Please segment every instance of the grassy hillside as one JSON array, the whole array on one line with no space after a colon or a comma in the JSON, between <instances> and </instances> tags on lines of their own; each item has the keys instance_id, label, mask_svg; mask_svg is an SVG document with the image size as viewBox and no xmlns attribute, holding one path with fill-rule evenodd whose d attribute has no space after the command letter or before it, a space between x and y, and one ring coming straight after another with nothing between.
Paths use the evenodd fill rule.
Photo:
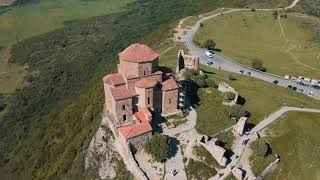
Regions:
<instances>
[{"instance_id":1,"label":"grassy hillside","mask_svg":"<svg viewBox=\"0 0 320 180\"><path fill-rule=\"evenodd\" d=\"M62 179L67 178L84 179L86 175L83 169L83 157L87 144L99 123L103 100L103 91L101 79L104 75L115 71L118 53L127 46L135 42L146 42L154 47L169 37L173 25L183 17L206 12L226 4L236 7L245 6L244 0L219 0L215 1L207 0L140 0L133 3L120 13L70 22L64 27L55 31L24 40L13 46L10 62L22 64L29 63L29 71L38 71L37 75L30 85L14 92L0 125L0 173L3 179Z\"/></svg>"},{"instance_id":2,"label":"grassy hillside","mask_svg":"<svg viewBox=\"0 0 320 180\"><path fill-rule=\"evenodd\" d=\"M278 168L266 179L283 179L302 180L313 179L315 180L320 178L320 164L319 157L320 145L319 147L320 142L319 138L320 134L319 130L320 126L320 114L312 113L291 112L284 115L267 129L267 135L273 151L281 156L281 161Z\"/></svg>"},{"instance_id":3,"label":"grassy hillside","mask_svg":"<svg viewBox=\"0 0 320 180\"><path fill-rule=\"evenodd\" d=\"M239 12L226 15L207 21L204 26L197 33L194 40L201 43L210 38L214 39L217 43L218 48L222 49L222 53L245 65L251 66L253 61L258 58L262 61L268 72L284 76L285 74L302 75L308 76L316 78L320 78L320 49L319 30L320 24L316 18L306 18L290 15L286 18L282 18L280 22L274 19L272 12L260 12Z\"/></svg>"},{"instance_id":4,"label":"grassy hillside","mask_svg":"<svg viewBox=\"0 0 320 180\"><path fill-rule=\"evenodd\" d=\"M287 89L254 78L212 69L202 65L202 69L207 72L208 78L218 83L221 82L226 82L236 89L235 90L239 92L244 104L243 107L251 113L251 115L249 119L250 123L256 124L273 112L277 110L282 106L286 105L291 106L299 106L316 108L320 108L320 101L315 100L305 95L287 90ZM210 135L229 127L233 124L233 121L229 119L228 115L229 111L227 106L223 106L221 102L223 98L221 94L217 89L211 88L202 88L197 91L200 101L196 109L198 113L198 118L196 127L199 132ZM179 49L183 49L185 48L182 44L178 44L160 56L160 64L175 68L176 56ZM238 80L232 81L228 80L230 74Z\"/></svg>"},{"instance_id":5,"label":"grassy hillside","mask_svg":"<svg viewBox=\"0 0 320 180\"><path fill-rule=\"evenodd\" d=\"M62 27L64 22L75 19L86 18L94 16L104 15L120 11L124 6L125 8L126 3L134 1L135 0L92 0L88 1L84 0L41 0L36 2L38 3L33 3L22 6L16 5L0 15L0 45L4 45L13 44L20 40L36 35L51 31L57 28ZM28 3L21 1L17 1L17 3Z\"/></svg>"}]
</instances>

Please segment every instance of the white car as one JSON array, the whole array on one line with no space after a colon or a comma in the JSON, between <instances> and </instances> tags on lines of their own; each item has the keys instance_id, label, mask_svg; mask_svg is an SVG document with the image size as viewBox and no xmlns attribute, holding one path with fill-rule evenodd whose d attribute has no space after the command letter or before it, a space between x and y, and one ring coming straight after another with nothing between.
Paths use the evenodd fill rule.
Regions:
<instances>
[{"instance_id":1,"label":"white car","mask_svg":"<svg viewBox=\"0 0 320 180\"><path fill-rule=\"evenodd\" d=\"M314 96L314 92L309 92L308 95L310 96Z\"/></svg>"},{"instance_id":2,"label":"white car","mask_svg":"<svg viewBox=\"0 0 320 180\"><path fill-rule=\"evenodd\" d=\"M208 56L209 58L213 58L213 54L209 51L207 51L205 52L206 56Z\"/></svg>"}]
</instances>

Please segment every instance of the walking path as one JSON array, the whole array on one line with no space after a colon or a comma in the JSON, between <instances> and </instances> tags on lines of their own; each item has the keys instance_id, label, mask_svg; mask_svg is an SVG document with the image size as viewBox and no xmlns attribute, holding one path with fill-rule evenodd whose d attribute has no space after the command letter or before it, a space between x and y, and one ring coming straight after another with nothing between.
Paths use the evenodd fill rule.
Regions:
<instances>
[{"instance_id":1,"label":"walking path","mask_svg":"<svg viewBox=\"0 0 320 180\"><path fill-rule=\"evenodd\" d=\"M248 171L248 178L250 179L254 179L254 177L250 169L250 162L248 158L250 157L250 144L255 140L252 136L256 133L254 132L259 132L266 127L275 121L281 116L286 113L291 111L306 112L316 113L320 113L320 109L301 108L297 107L290 107L284 106L279 110L271 114L266 118L256 125L251 131L249 135L245 135L239 138L236 142L233 149L234 154L231 158L231 163L228 164L226 168L219 171L218 174L224 174L223 175L223 176L219 178L217 174L213 179L223 179L228 176L233 168L234 167L242 167L247 173ZM247 144L242 143L242 142L246 140L250 140Z\"/></svg>"}]
</instances>

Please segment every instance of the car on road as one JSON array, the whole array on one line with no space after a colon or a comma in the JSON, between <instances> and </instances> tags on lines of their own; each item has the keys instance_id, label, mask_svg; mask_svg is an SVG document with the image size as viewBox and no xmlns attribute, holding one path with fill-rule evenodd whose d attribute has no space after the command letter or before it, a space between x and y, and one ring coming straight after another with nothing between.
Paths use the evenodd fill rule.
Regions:
<instances>
[{"instance_id":1,"label":"car on road","mask_svg":"<svg viewBox=\"0 0 320 180\"><path fill-rule=\"evenodd\" d=\"M314 92L309 92L308 95L310 96L314 96Z\"/></svg>"},{"instance_id":2,"label":"car on road","mask_svg":"<svg viewBox=\"0 0 320 180\"><path fill-rule=\"evenodd\" d=\"M242 70L238 71L242 74L244 73L244 70Z\"/></svg>"},{"instance_id":3,"label":"car on road","mask_svg":"<svg viewBox=\"0 0 320 180\"><path fill-rule=\"evenodd\" d=\"M305 92L304 91L303 89L298 89L297 91L301 93Z\"/></svg>"},{"instance_id":4,"label":"car on road","mask_svg":"<svg viewBox=\"0 0 320 180\"><path fill-rule=\"evenodd\" d=\"M213 58L213 54L209 51L206 51L205 53L207 57L212 58Z\"/></svg>"},{"instance_id":5,"label":"car on road","mask_svg":"<svg viewBox=\"0 0 320 180\"><path fill-rule=\"evenodd\" d=\"M247 72L247 75L251 76L251 72Z\"/></svg>"},{"instance_id":6,"label":"car on road","mask_svg":"<svg viewBox=\"0 0 320 180\"><path fill-rule=\"evenodd\" d=\"M209 61L207 63L208 66L213 65L213 62Z\"/></svg>"},{"instance_id":7,"label":"car on road","mask_svg":"<svg viewBox=\"0 0 320 180\"><path fill-rule=\"evenodd\" d=\"M273 83L277 85L278 83L279 85L279 81L278 80L274 80Z\"/></svg>"},{"instance_id":8,"label":"car on road","mask_svg":"<svg viewBox=\"0 0 320 180\"><path fill-rule=\"evenodd\" d=\"M291 90L293 88L291 87L293 86L289 85L286 87Z\"/></svg>"},{"instance_id":9,"label":"car on road","mask_svg":"<svg viewBox=\"0 0 320 180\"><path fill-rule=\"evenodd\" d=\"M297 87L292 87L293 92L294 91L297 91Z\"/></svg>"}]
</instances>

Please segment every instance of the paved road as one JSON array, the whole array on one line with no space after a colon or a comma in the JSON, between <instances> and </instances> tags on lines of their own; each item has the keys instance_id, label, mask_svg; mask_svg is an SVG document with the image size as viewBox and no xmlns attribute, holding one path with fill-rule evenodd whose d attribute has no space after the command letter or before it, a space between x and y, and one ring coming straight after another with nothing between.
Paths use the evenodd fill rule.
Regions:
<instances>
[{"instance_id":1,"label":"paved road","mask_svg":"<svg viewBox=\"0 0 320 180\"><path fill-rule=\"evenodd\" d=\"M303 90L305 94L310 94L308 93L313 92L314 94L313 98L320 100L320 90L315 89L310 87L299 85L293 80L287 80L279 76L263 72L257 71L251 68L238 63L235 61L218 53L214 54L212 58L207 57L205 54L206 49L201 48L195 45L192 40L196 32L199 28L201 23L213 18L217 17L221 15L220 13L205 17L196 22L196 23L188 33L183 37L182 36L180 42L184 42L192 55L200 56L200 63L205 64L208 62L213 62L213 65L209 66L217 69L221 68L223 70L240 74L240 70L244 71L244 74L248 74L249 71L252 77L260 79L271 83L275 80L279 80L279 86L286 87L290 85L299 89ZM232 9L223 13L226 14L233 13L239 11L250 11L250 9ZM294 7L300 0L295 0L292 4L284 9L289 9ZM267 11L274 10L278 10L282 8L276 9L257 9L255 10Z\"/></svg>"}]
</instances>

